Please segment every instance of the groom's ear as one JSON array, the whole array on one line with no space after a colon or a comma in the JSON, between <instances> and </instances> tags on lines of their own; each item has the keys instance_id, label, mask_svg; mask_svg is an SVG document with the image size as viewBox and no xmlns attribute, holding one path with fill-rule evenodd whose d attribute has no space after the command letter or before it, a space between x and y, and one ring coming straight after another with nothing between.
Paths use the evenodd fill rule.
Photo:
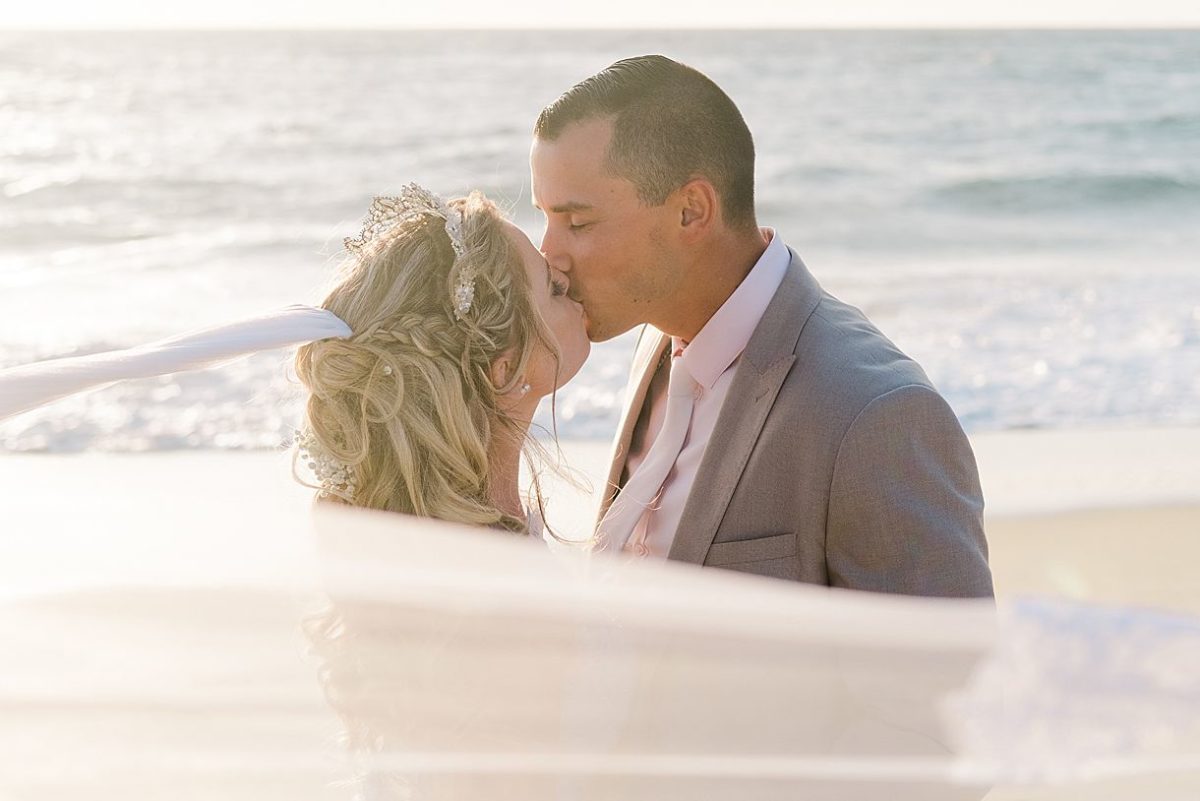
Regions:
<instances>
[{"instance_id":1,"label":"groom's ear","mask_svg":"<svg viewBox=\"0 0 1200 801\"><path fill-rule=\"evenodd\" d=\"M694 241L704 237L713 229L719 210L717 193L712 183L705 178L698 177L690 180L676 191L678 203L681 233L688 239Z\"/></svg>"}]
</instances>

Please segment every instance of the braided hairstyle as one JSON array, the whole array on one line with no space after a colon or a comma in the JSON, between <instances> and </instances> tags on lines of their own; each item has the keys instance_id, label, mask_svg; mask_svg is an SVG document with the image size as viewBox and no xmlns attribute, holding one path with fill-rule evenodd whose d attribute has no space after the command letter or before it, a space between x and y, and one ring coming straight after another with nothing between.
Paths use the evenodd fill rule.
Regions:
<instances>
[{"instance_id":1,"label":"braided hairstyle","mask_svg":"<svg viewBox=\"0 0 1200 801\"><path fill-rule=\"evenodd\" d=\"M321 306L338 315L355 332L351 338L320 340L297 349L296 374L309 393L304 421L323 450L352 471L355 481L346 491L324 490L322 498L364 507L523 531L524 522L500 511L490 500L489 444L497 437L512 437L524 446L525 432L498 408L497 397L512 390L539 344L558 356L557 343L539 314L519 252L505 234L502 216L494 204L477 191L448 204L462 212L465 253L458 265L469 264L475 273L475 296L469 312L460 320L454 315L455 255L442 218L432 213L400 224L346 261ZM507 386L494 385L490 366L506 351L517 355Z\"/></svg>"}]
</instances>

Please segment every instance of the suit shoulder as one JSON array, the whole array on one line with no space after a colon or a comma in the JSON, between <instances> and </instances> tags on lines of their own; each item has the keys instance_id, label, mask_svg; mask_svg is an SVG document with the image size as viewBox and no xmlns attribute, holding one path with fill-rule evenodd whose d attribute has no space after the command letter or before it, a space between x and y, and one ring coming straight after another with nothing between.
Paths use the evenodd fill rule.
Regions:
<instances>
[{"instance_id":1,"label":"suit shoulder","mask_svg":"<svg viewBox=\"0 0 1200 801\"><path fill-rule=\"evenodd\" d=\"M898 347L858 309L825 293L797 344L797 359L819 374L828 389L852 394L866 402L900 388L915 385L934 388L921 366Z\"/></svg>"}]
</instances>

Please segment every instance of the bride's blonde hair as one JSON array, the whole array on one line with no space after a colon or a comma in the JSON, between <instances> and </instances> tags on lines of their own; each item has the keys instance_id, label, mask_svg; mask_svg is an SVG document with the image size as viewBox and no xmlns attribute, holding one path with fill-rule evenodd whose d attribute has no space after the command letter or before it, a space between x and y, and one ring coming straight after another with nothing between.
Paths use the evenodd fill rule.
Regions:
<instances>
[{"instance_id":1,"label":"bride's blonde hair","mask_svg":"<svg viewBox=\"0 0 1200 801\"><path fill-rule=\"evenodd\" d=\"M506 235L500 210L478 191L448 204L461 212L464 254L458 263L443 218L431 213L402 223L346 260L322 305L345 321L354 333L349 339L325 339L299 347L295 362L297 376L309 392L304 422L321 450L350 470L354 483L344 491L326 489L321 496L358 506L522 531L524 522L499 510L490 499L489 444L500 436L523 440L526 434L505 415L497 399L520 383L537 345L545 346L558 360L557 344L538 311L519 251ZM475 289L469 312L458 320L454 310L456 273L467 263L473 271ZM503 354L516 355L506 385L496 387L491 378L492 364Z\"/></svg>"}]
</instances>

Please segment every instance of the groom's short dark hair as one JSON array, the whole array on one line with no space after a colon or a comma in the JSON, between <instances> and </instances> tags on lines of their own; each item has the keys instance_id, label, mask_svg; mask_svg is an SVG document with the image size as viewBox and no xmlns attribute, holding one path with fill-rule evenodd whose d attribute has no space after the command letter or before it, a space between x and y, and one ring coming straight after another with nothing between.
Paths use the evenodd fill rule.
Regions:
<instances>
[{"instance_id":1,"label":"groom's short dark hair","mask_svg":"<svg viewBox=\"0 0 1200 801\"><path fill-rule=\"evenodd\" d=\"M695 69L657 54L623 59L574 86L542 111L533 129L536 137L552 142L572 123L607 117L614 118L613 134L607 154L611 172L634 183L643 203L656 206L665 202L670 193L698 175L710 180L718 192L725 221L734 229L756 226L754 208L754 147L751 133L735 104L711 79Z\"/></svg>"}]
</instances>

